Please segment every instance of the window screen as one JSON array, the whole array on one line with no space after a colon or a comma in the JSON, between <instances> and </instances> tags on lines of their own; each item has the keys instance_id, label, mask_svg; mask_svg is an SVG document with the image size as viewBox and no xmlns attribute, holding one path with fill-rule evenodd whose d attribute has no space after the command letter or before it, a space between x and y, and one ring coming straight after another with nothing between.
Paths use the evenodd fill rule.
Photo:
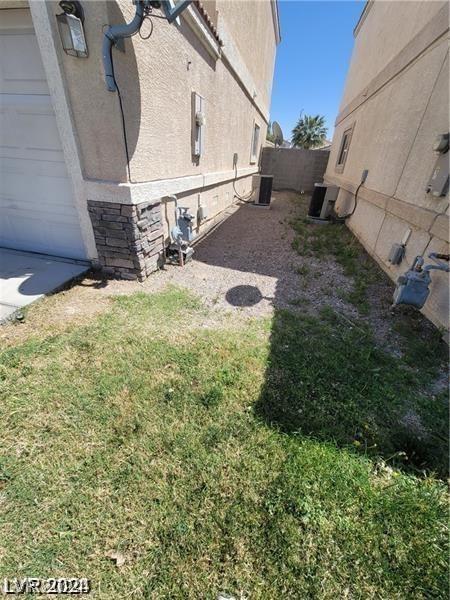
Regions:
<instances>
[{"instance_id":1,"label":"window screen","mask_svg":"<svg viewBox=\"0 0 450 600\"><path fill-rule=\"evenodd\" d=\"M353 129L353 125L352 127L344 131L342 138L341 143L338 154L336 165L337 169L342 171L344 167L347 157L348 153Z\"/></svg>"},{"instance_id":2,"label":"window screen","mask_svg":"<svg viewBox=\"0 0 450 600\"><path fill-rule=\"evenodd\" d=\"M252 162L256 162L258 154L259 142L260 129L259 125L255 124L254 125L252 143L251 160Z\"/></svg>"}]
</instances>

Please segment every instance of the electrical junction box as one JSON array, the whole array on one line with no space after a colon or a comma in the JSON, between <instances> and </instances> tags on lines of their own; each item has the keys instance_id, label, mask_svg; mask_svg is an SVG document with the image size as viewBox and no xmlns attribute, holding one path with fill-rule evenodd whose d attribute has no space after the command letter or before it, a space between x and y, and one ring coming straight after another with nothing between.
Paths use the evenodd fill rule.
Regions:
<instances>
[{"instance_id":1,"label":"electrical junction box","mask_svg":"<svg viewBox=\"0 0 450 600\"><path fill-rule=\"evenodd\" d=\"M199 221L203 221L208 218L208 209L206 205L200 205L198 208L198 219Z\"/></svg>"},{"instance_id":2,"label":"electrical junction box","mask_svg":"<svg viewBox=\"0 0 450 600\"><path fill-rule=\"evenodd\" d=\"M396 265L400 264L402 261L405 255L405 246L402 244L394 243L391 248L388 258L388 260L391 264Z\"/></svg>"},{"instance_id":3,"label":"electrical junction box","mask_svg":"<svg viewBox=\"0 0 450 600\"><path fill-rule=\"evenodd\" d=\"M204 154L204 143L206 119L204 109L205 102L203 97L192 91L192 153L194 157L199 158Z\"/></svg>"},{"instance_id":4,"label":"electrical junction box","mask_svg":"<svg viewBox=\"0 0 450 600\"><path fill-rule=\"evenodd\" d=\"M435 197L440 197L445 196L448 190L449 182L449 154L447 153L439 155L436 161L434 169L427 186L427 193L431 193Z\"/></svg>"}]
</instances>

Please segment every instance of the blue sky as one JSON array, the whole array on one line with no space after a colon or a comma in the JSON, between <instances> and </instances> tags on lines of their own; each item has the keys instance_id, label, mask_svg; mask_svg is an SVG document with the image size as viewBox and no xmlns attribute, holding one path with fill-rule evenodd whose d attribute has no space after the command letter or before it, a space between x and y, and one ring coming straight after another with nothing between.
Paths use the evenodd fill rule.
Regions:
<instances>
[{"instance_id":1,"label":"blue sky","mask_svg":"<svg viewBox=\"0 0 450 600\"><path fill-rule=\"evenodd\" d=\"M279 121L286 139L290 139L292 130L302 109L304 114L320 114L325 116L328 129L327 138L331 139L353 46L353 30L362 11L365 2L357 0L343 1L334 0L330 1L279 0L279 8L282 40L277 50L277 54L271 108L271 120Z\"/></svg>"}]
</instances>

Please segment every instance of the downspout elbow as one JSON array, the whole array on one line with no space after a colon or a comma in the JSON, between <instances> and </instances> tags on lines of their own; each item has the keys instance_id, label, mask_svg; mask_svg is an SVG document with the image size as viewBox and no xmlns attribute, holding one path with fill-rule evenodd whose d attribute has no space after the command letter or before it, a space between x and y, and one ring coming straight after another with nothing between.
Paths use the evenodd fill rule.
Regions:
<instances>
[{"instance_id":1,"label":"downspout elbow","mask_svg":"<svg viewBox=\"0 0 450 600\"><path fill-rule=\"evenodd\" d=\"M178 207L178 199L176 195L173 194L171 195L166 196L168 200L173 201L175 204L176 210Z\"/></svg>"},{"instance_id":2,"label":"downspout elbow","mask_svg":"<svg viewBox=\"0 0 450 600\"><path fill-rule=\"evenodd\" d=\"M104 33L102 49L103 63L105 75L105 80L108 91L114 92L117 91L117 86L115 80L111 54L113 45L119 40L134 35L141 27L144 16L144 4L142 0L137 0L135 16L131 22L127 24L115 25L109 27Z\"/></svg>"}]
</instances>

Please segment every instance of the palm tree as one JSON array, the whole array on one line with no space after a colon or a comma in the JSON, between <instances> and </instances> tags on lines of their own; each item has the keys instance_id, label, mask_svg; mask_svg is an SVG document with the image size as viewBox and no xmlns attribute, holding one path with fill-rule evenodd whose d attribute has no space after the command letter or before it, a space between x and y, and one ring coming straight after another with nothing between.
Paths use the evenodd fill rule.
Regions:
<instances>
[{"instance_id":1,"label":"palm tree","mask_svg":"<svg viewBox=\"0 0 450 600\"><path fill-rule=\"evenodd\" d=\"M292 136L291 140L294 147L309 149L315 148L321 145L326 140L327 129L325 126L325 117L318 115L314 116L304 115L305 116L300 115L299 119L292 132Z\"/></svg>"}]
</instances>

